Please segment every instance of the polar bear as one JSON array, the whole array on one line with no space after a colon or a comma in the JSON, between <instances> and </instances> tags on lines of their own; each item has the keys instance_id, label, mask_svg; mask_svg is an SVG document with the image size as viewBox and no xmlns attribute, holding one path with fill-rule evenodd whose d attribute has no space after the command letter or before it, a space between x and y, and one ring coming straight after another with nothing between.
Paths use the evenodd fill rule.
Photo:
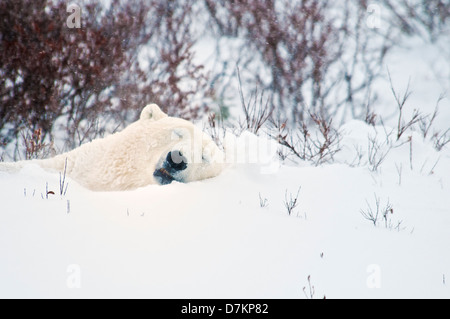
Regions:
<instances>
[{"instance_id":1,"label":"polar bear","mask_svg":"<svg viewBox=\"0 0 450 319\"><path fill-rule=\"evenodd\" d=\"M115 191L132 190L152 184L166 185L174 181L185 183L202 180L218 176L223 171L223 153L212 140L191 122L178 118L170 117L161 110L157 104L151 104L144 108L138 121L133 123L122 131L102 139L98 139L83 145L74 150L50 159L18 162L14 163L0 163L0 171L18 171L30 162L38 165L44 169L57 172L66 171L68 176L87 188L94 191Z\"/></svg>"}]
</instances>

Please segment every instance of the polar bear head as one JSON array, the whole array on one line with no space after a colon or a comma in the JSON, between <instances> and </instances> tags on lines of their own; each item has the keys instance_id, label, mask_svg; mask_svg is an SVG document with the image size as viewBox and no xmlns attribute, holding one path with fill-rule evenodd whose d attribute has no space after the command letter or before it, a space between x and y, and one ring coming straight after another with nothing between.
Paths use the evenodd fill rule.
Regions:
<instances>
[{"instance_id":1,"label":"polar bear head","mask_svg":"<svg viewBox=\"0 0 450 319\"><path fill-rule=\"evenodd\" d=\"M140 121L152 121L152 132L158 132L158 136L154 139L160 142L161 147L156 148L159 155L154 167L153 177L156 183L162 185L170 184L174 181L185 183L202 180L214 177L220 174L223 169L224 154L213 141L211 138L190 122L179 118L169 117L161 111L159 107L153 104L146 107L142 112Z\"/></svg>"},{"instance_id":2,"label":"polar bear head","mask_svg":"<svg viewBox=\"0 0 450 319\"><path fill-rule=\"evenodd\" d=\"M197 127L193 123L179 118L168 117L157 105L153 104L145 107L141 114L138 124L145 126L148 131L152 146L150 151L151 157L150 162L153 170L152 175L155 184L166 185L175 182L187 183L211 178L219 175L223 169L224 154L213 141L209 136L204 133Z\"/></svg>"}]
</instances>

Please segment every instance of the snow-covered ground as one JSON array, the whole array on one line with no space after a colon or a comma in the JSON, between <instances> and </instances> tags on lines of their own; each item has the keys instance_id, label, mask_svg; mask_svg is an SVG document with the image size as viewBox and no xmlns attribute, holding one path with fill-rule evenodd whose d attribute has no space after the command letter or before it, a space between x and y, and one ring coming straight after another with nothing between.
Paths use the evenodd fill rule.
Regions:
<instances>
[{"instance_id":1,"label":"snow-covered ground","mask_svg":"<svg viewBox=\"0 0 450 319\"><path fill-rule=\"evenodd\" d=\"M386 142L385 128L367 126L364 122L353 121L342 127L342 151L336 159L336 164L314 167L306 163L293 166L279 164L275 153L272 163L233 164L218 178L196 183L146 187L135 191L115 193L99 193L88 191L70 180L65 195L60 196L60 177L30 165L17 175L0 174L1 211L0 216L0 297L143 297L166 298L338 298L432 297L450 298L450 231L450 150L446 149L439 153L417 133L413 133L413 157L410 161L410 143L392 149L376 173L368 162L368 137L378 135L380 145ZM245 134L235 141L237 150L254 150L266 144L265 139ZM377 198L381 209L393 205L385 219L381 214L376 227L360 213L375 208ZM299 189L298 205L289 217L284 203L296 198ZM309 281L314 288L313 294L309 288ZM399 146L402 141L389 144Z\"/></svg>"}]
</instances>

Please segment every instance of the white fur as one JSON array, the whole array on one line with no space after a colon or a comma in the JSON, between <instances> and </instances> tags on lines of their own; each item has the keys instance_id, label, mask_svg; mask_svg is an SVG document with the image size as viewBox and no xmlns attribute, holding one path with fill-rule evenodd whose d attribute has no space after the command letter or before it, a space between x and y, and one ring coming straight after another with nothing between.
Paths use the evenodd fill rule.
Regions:
<instances>
[{"instance_id":1,"label":"white fur","mask_svg":"<svg viewBox=\"0 0 450 319\"><path fill-rule=\"evenodd\" d=\"M158 184L158 180L154 176L154 172L162 167L168 153L175 150L181 151L188 161L187 169L173 175L174 180L181 182L191 182L214 177L220 174L223 168L223 154L212 140L190 122L178 118L168 117L157 105L153 104L144 108L138 121L132 124L122 131L102 139L95 140L72 151L47 160L32 161L45 169L54 171L63 172L67 161L67 175L89 189L96 191L109 191L130 190L153 184ZM17 171L29 162L19 162L17 163L0 163L0 171Z\"/></svg>"}]
</instances>

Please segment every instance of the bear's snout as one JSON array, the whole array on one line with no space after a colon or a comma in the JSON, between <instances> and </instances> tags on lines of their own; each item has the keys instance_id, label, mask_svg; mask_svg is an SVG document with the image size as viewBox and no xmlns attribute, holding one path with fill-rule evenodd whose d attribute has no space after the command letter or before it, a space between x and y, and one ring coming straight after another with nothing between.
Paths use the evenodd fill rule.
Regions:
<instances>
[{"instance_id":1,"label":"bear's snout","mask_svg":"<svg viewBox=\"0 0 450 319\"><path fill-rule=\"evenodd\" d=\"M162 168L156 170L153 175L161 185L167 185L172 183L177 178L173 177L179 172L184 171L187 167L187 160L180 151L173 151L168 153L168 154Z\"/></svg>"},{"instance_id":2,"label":"bear's snout","mask_svg":"<svg viewBox=\"0 0 450 319\"><path fill-rule=\"evenodd\" d=\"M182 171L186 169L187 167L187 160L180 151L171 151L173 152L169 152L166 159L167 169L172 170L178 171Z\"/></svg>"}]
</instances>

